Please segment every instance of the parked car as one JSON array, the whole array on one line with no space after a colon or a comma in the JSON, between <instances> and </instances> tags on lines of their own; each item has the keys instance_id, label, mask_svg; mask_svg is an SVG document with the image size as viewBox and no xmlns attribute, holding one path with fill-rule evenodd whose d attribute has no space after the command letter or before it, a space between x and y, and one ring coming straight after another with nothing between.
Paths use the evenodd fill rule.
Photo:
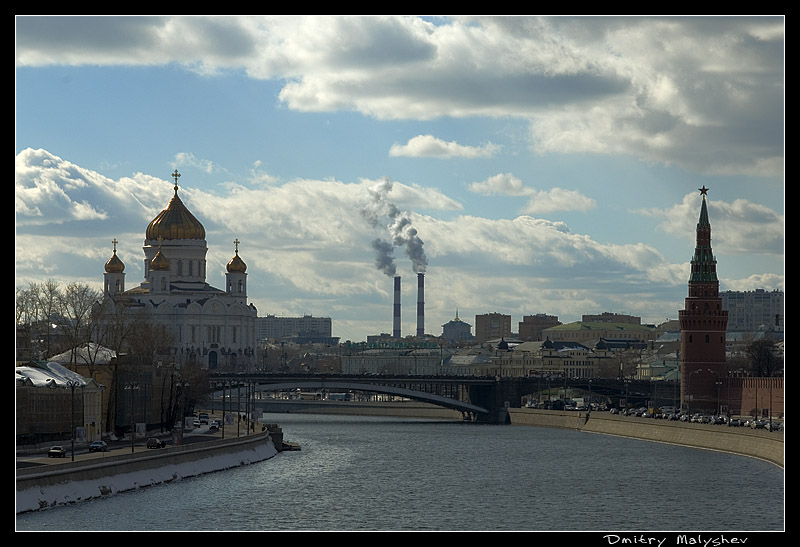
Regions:
<instances>
[{"instance_id":1,"label":"parked car","mask_svg":"<svg viewBox=\"0 0 800 547\"><path fill-rule=\"evenodd\" d=\"M209 426L209 431L210 431L214 432L219 430L219 427L217 423L211 423Z\"/></svg>"},{"instance_id":2,"label":"parked car","mask_svg":"<svg viewBox=\"0 0 800 547\"><path fill-rule=\"evenodd\" d=\"M206 413L200 413L199 416L199 421L202 423L208 424L209 422L209 415Z\"/></svg>"},{"instance_id":3,"label":"parked car","mask_svg":"<svg viewBox=\"0 0 800 547\"><path fill-rule=\"evenodd\" d=\"M96 452L100 451L104 452L108 450L107 444L103 441L93 441L89 446L89 452Z\"/></svg>"},{"instance_id":4,"label":"parked car","mask_svg":"<svg viewBox=\"0 0 800 547\"><path fill-rule=\"evenodd\" d=\"M197 418L193 420L193 425L195 428L200 427L201 423L199 419L198 420Z\"/></svg>"},{"instance_id":5,"label":"parked car","mask_svg":"<svg viewBox=\"0 0 800 547\"><path fill-rule=\"evenodd\" d=\"M62 458L66 456L67 450L62 446L54 446L49 449L48 453L48 457L60 457Z\"/></svg>"},{"instance_id":6,"label":"parked car","mask_svg":"<svg viewBox=\"0 0 800 547\"><path fill-rule=\"evenodd\" d=\"M148 449L156 449L163 448L166 446L165 442L157 438L149 438L146 445Z\"/></svg>"}]
</instances>

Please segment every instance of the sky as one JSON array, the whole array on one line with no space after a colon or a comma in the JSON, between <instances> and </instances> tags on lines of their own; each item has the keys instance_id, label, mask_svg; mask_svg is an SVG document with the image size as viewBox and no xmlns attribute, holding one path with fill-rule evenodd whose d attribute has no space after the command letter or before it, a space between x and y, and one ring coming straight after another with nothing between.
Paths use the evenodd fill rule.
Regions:
<instances>
[{"instance_id":1,"label":"sky","mask_svg":"<svg viewBox=\"0 0 800 547\"><path fill-rule=\"evenodd\" d=\"M17 16L15 22L15 286L48 280L86 283L102 291L103 267L115 247L125 266L127 289L143 282L144 231L173 195L173 171L179 171L179 197L207 229L207 282L224 288L225 266L236 250L247 265L248 296L260 315L331 317L334 336L353 341L392 331L393 275L402 277L402 335L416 331L416 273L425 272L425 331L435 336L455 316L473 325L476 314L498 312L511 315L514 328L524 315L545 313L571 323L585 314L608 312L634 315L651 324L675 318L684 305L701 201L700 187L705 187L721 290L784 290L784 114L785 22L783 17L673 17L157 16L153 17Z\"/></svg>"}]
</instances>

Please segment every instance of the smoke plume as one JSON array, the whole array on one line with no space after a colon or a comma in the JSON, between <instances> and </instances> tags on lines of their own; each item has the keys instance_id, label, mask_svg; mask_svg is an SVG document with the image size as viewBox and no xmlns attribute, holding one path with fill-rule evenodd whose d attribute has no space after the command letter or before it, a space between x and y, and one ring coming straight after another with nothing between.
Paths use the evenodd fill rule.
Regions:
<instances>
[{"instance_id":1,"label":"smoke plume","mask_svg":"<svg viewBox=\"0 0 800 547\"><path fill-rule=\"evenodd\" d=\"M379 238L372 241L372 246L375 251L375 263L377 268L382 271L388 276L393 277L396 272L396 267L394 263L393 250L392 244Z\"/></svg>"},{"instance_id":2,"label":"smoke plume","mask_svg":"<svg viewBox=\"0 0 800 547\"><path fill-rule=\"evenodd\" d=\"M388 231L391 243L379 238L372 242L372 246L376 253L376 266L389 276L393 276L396 270L393 260L392 251L392 246L402 247L410 260L414 273L424 273L427 266L427 260L423 247L423 243L407 215L399 210L388 198L388 193L392 190L393 182L387 177L383 177L380 182L369 188L370 199L362 211L365 218L376 228L385 227Z\"/></svg>"}]
</instances>

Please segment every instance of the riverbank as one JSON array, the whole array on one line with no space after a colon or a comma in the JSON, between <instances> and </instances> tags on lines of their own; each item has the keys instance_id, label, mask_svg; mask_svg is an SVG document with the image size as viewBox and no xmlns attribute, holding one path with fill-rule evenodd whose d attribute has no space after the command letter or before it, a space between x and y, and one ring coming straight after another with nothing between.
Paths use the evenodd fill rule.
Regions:
<instances>
[{"instance_id":1,"label":"riverbank","mask_svg":"<svg viewBox=\"0 0 800 547\"><path fill-rule=\"evenodd\" d=\"M747 428L690 423L615 415L605 412L552 411L524 408L508 409L511 424L579 430L585 432L620 436L732 453L753 457L770 462L784 468L784 432L772 432Z\"/></svg>"},{"instance_id":2,"label":"riverbank","mask_svg":"<svg viewBox=\"0 0 800 547\"><path fill-rule=\"evenodd\" d=\"M746 428L670 421L631 417L595 411L588 414L582 411L556 411L522 408L507 408L510 425L545 427L578 430L584 432L620 436L738 454L768 461L784 468L784 432L771 432ZM272 405L264 408L265 412L311 413L353 415L391 416L440 419L459 421L463 418L460 412L425 403L410 401L388 402L291 401L276 401Z\"/></svg>"},{"instance_id":3,"label":"riverbank","mask_svg":"<svg viewBox=\"0 0 800 547\"><path fill-rule=\"evenodd\" d=\"M16 487L16 512L21 513L84 501L122 492L263 461L275 456L279 451L268 430L239 438L221 439L136 453L114 455L98 454L96 458L79 461L46 465L17 470Z\"/></svg>"}]
</instances>

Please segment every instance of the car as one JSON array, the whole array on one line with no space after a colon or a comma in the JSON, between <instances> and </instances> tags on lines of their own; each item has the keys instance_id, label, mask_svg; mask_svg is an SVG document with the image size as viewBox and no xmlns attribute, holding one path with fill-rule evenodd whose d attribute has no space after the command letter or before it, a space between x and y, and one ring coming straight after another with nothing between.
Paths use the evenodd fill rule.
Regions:
<instances>
[{"instance_id":1,"label":"car","mask_svg":"<svg viewBox=\"0 0 800 547\"><path fill-rule=\"evenodd\" d=\"M93 441L89 446L89 452L96 452L100 451L104 452L108 450L107 444L103 441Z\"/></svg>"},{"instance_id":2,"label":"car","mask_svg":"<svg viewBox=\"0 0 800 547\"><path fill-rule=\"evenodd\" d=\"M200 427L201 423L199 419L194 419L193 422L193 426L196 428Z\"/></svg>"},{"instance_id":3,"label":"car","mask_svg":"<svg viewBox=\"0 0 800 547\"><path fill-rule=\"evenodd\" d=\"M166 446L165 442L157 438L149 438L146 445L148 449L156 449L163 448Z\"/></svg>"},{"instance_id":4,"label":"car","mask_svg":"<svg viewBox=\"0 0 800 547\"><path fill-rule=\"evenodd\" d=\"M209 424L209 415L206 413L200 413L199 415L199 419L201 423Z\"/></svg>"},{"instance_id":5,"label":"car","mask_svg":"<svg viewBox=\"0 0 800 547\"><path fill-rule=\"evenodd\" d=\"M219 427L217 423L213 423L209 425L209 431L218 431L219 429Z\"/></svg>"},{"instance_id":6,"label":"car","mask_svg":"<svg viewBox=\"0 0 800 547\"><path fill-rule=\"evenodd\" d=\"M67 451L63 446L52 446L48 452L48 457L58 457L65 458Z\"/></svg>"}]
</instances>

